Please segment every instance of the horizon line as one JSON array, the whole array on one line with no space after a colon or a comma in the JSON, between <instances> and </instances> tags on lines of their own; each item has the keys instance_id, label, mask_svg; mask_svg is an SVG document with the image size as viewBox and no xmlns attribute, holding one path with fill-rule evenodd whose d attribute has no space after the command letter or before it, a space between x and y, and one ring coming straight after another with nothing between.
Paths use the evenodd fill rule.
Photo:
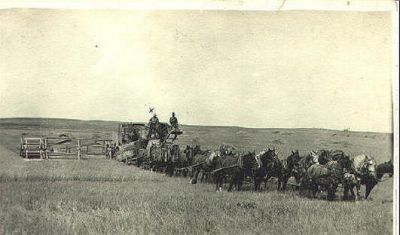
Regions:
<instances>
[{"instance_id":1,"label":"horizon line","mask_svg":"<svg viewBox=\"0 0 400 235\"><path fill-rule=\"evenodd\" d=\"M352 130L351 128L337 129L318 127L249 127L245 126L227 125L214 125L206 124L208 125L200 124L185 124L181 123L179 125L186 126L190 126L213 127L223 127L250 129L316 129L332 131L338 131L345 132L343 131L352 132L375 133L390 134L394 134L393 128L391 132L376 131L360 130ZM129 121L113 120L91 119L66 118L52 117L0 117L0 120L9 119L52 119L63 120L80 121L84 121L111 122L127 122L148 123L145 121Z\"/></svg>"}]
</instances>

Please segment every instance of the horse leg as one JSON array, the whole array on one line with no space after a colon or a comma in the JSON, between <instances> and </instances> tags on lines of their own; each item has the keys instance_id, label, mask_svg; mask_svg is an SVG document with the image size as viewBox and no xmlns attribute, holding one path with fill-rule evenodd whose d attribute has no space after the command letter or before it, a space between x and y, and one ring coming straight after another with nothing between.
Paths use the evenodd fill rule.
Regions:
<instances>
[{"instance_id":1,"label":"horse leg","mask_svg":"<svg viewBox=\"0 0 400 235\"><path fill-rule=\"evenodd\" d=\"M264 189L268 188L267 187L267 183L269 179L269 178L268 174L263 180L264 182ZM261 189L261 188L260 187L260 189Z\"/></svg>"},{"instance_id":2,"label":"horse leg","mask_svg":"<svg viewBox=\"0 0 400 235\"><path fill-rule=\"evenodd\" d=\"M201 182L203 182L201 183L207 182L207 176L205 172L202 172Z\"/></svg>"},{"instance_id":3,"label":"horse leg","mask_svg":"<svg viewBox=\"0 0 400 235\"><path fill-rule=\"evenodd\" d=\"M314 198L316 197L319 187L317 184L313 183L312 186L312 194Z\"/></svg>"},{"instance_id":4,"label":"horse leg","mask_svg":"<svg viewBox=\"0 0 400 235\"><path fill-rule=\"evenodd\" d=\"M199 170L195 170L194 174L193 175L191 180L191 184L196 184L197 182L198 177L199 173Z\"/></svg>"},{"instance_id":5,"label":"horse leg","mask_svg":"<svg viewBox=\"0 0 400 235\"><path fill-rule=\"evenodd\" d=\"M327 190L328 194L328 199L329 201L333 201L334 197L334 191L333 186L328 186Z\"/></svg>"},{"instance_id":6,"label":"horse leg","mask_svg":"<svg viewBox=\"0 0 400 235\"><path fill-rule=\"evenodd\" d=\"M245 175L245 172L242 170L240 169L238 170L234 173L232 178L234 179L234 182L233 182L238 192L239 191L240 191L242 186Z\"/></svg>"},{"instance_id":7,"label":"horse leg","mask_svg":"<svg viewBox=\"0 0 400 235\"><path fill-rule=\"evenodd\" d=\"M304 190L304 186L307 185L306 182L305 178L299 175L296 175L295 178L297 186L296 187L297 190Z\"/></svg>"},{"instance_id":8,"label":"horse leg","mask_svg":"<svg viewBox=\"0 0 400 235\"><path fill-rule=\"evenodd\" d=\"M237 185L237 190L240 191L243 184L243 182L242 178L238 180Z\"/></svg>"},{"instance_id":9,"label":"horse leg","mask_svg":"<svg viewBox=\"0 0 400 235\"><path fill-rule=\"evenodd\" d=\"M352 198L357 199L354 192L353 187L352 186L350 189L350 192L352 196Z\"/></svg>"},{"instance_id":10,"label":"horse leg","mask_svg":"<svg viewBox=\"0 0 400 235\"><path fill-rule=\"evenodd\" d=\"M222 189L225 178L226 177L222 174L220 178L219 187L219 191L222 192ZM207 176L208 178L208 175Z\"/></svg>"},{"instance_id":11,"label":"horse leg","mask_svg":"<svg viewBox=\"0 0 400 235\"><path fill-rule=\"evenodd\" d=\"M361 184L358 182L356 185L356 196L355 200L358 201L361 197L360 193L361 189Z\"/></svg>"},{"instance_id":12,"label":"horse leg","mask_svg":"<svg viewBox=\"0 0 400 235\"><path fill-rule=\"evenodd\" d=\"M254 178L254 191L258 191L259 190L260 180L257 176L255 177Z\"/></svg>"},{"instance_id":13,"label":"horse leg","mask_svg":"<svg viewBox=\"0 0 400 235\"><path fill-rule=\"evenodd\" d=\"M282 177L281 182L282 180L281 187L281 191L285 191L286 189L287 183L289 178L286 176L282 176L281 179Z\"/></svg>"},{"instance_id":14,"label":"horse leg","mask_svg":"<svg viewBox=\"0 0 400 235\"><path fill-rule=\"evenodd\" d=\"M199 174L201 174L200 181L202 184L205 176L204 175L204 170L201 170Z\"/></svg>"},{"instance_id":15,"label":"horse leg","mask_svg":"<svg viewBox=\"0 0 400 235\"><path fill-rule=\"evenodd\" d=\"M165 168L165 175L168 176L172 176L171 170L172 168L173 167L169 164L167 164Z\"/></svg>"},{"instance_id":16,"label":"horse leg","mask_svg":"<svg viewBox=\"0 0 400 235\"><path fill-rule=\"evenodd\" d=\"M328 191L328 199L329 201L333 201L335 199L337 186L336 184L331 184L330 186L329 184Z\"/></svg>"},{"instance_id":17,"label":"horse leg","mask_svg":"<svg viewBox=\"0 0 400 235\"><path fill-rule=\"evenodd\" d=\"M366 184L366 185L365 199L367 199L370 193L376 184L376 182L374 181L368 181Z\"/></svg>"},{"instance_id":18,"label":"horse leg","mask_svg":"<svg viewBox=\"0 0 400 235\"><path fill-rule=\"evenodd\" d=\"M349 200L349 196L350 186L346 183L344 183L343 188L344 186L343 195L343 200Z\"/></svg>"},{"instance_id":19,"label":"horse leg","mask_svg":"<svg viewBox=\"0 0 400 235\"><path fill-rule=\"evenodd\" d=\"M219 179L218 175L213 176L215 177L215 180L216 190L218 193Z\"/></svg>"},{"instance_id":20,"label":"horse leg","mask_svg":"<svg viewBox=\"0 0 400 235\"><path fill-rule=\"evenodd\" d=\"M218 191L222 191L221 188L222 190L223 176L221 174L217 174L219 175L216 175L216 189L217 193Z\"/></svg>"},{"instance_id":21,"label":"horse leg","mask_svg":"<svg viewBox=\"0 0 400 235\"><path fill-rule=\"evenodd\" d=\"M267 181L269 180L266 179L267 175L265 176L261 179L260 186L259 185L261 191L262 189L262 183L264 183L264 189L266 189L267 185Z\"/></svg>"},{"instance_id":22,"label":"horse leg","mask_svg":"<svg viewBox=\"0 0 400 235\"><path fill-rule=\"evenodd\" d=\"M231 172L230 177L231 175L230 179L230 183L228 191L232 191L234 185L238 191L239 190L240 172L236 171L232 171L234 172Z\"/></svg>"},{"instance_id":23,"label":"horse leg","mask_svg":"<svg viewBox=\"0 0 400 235\"><path fill-rule=\"evenodd\" d=\"M264 188L267 189L267 183L272 176L273 175L267 175L264 179Z\"/></svg>"},{"instance_id":24,"label":"horse leg","mask_svg":"<svg viewBox=\"0 0 400 235\"><path fill-rule=\"evenodd\" d=\"M283 191L285 191L286 187L286 184L288 180L287 176L285 174L281 174L278 179L278 190Z\"/></svg>"},{"instance_id":25,"label":"horse leg","mask_svg":"<svg viewBox=\"0 0 400 235\"><path fill-rule=\"evenodd\" d=\"M235 179L236 178L232 177L229 185L228 192L231 192L233 188L233 186L235 183Z\"/></svg>"},{"instance_id":26,"label":"horse leg","mask_svg":"<svg viewBox=\"0 0 400 235\"><path fill-rule=\"evenodd\" d=\"M172 168L170 172L171 176L170 174L171 177L175 175L174 174L177 164L175 162L172 166Z\"/></svg>"}]
</instances>

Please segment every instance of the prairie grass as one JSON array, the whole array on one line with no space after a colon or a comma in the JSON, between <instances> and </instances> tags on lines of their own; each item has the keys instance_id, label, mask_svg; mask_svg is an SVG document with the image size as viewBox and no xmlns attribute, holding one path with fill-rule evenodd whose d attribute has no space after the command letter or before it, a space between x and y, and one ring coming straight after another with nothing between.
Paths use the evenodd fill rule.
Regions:
<instances>
[{"instance_id":1,"label":"prairie grass","mask_svg":"<svg viewBox=\"0 0 400 235\"><path fill-rule=\"evenodd\" d=\"M133 168L131 173L138 178L128 177L128 181L110 180L100 181L94 176L87 175L81 180L56 180L41 178L34 180L19 179L15 181L1 179L1 204L0 209L2 229L7 233L61 233L96 234L100 233L171 234L200 234L207 233L230 234L235 233L256 234L260 233L281 234L391 234L391 203L384 204L380 201L363 201L358 203L346 202L331 202L300 197L294 192L281 193L274 191L255 193L251 192L215 193L212 186L207 184L189 185L187 179L166 177L155 173L146 172Z\"/></svg>"},{"instance_id":2,"label":"prairie grass","mask_svg":"<svg viewBox=\"0 0 400 235\"><path fill-rule=\"evenodd\" d=\"M392 194L393 184L391 179L387 179L374 189L369 200L356 203L339 201L331 202L321 199L313 199L301 196L296 191L277 192L273 183L268 191L254 193L250 189L252 185L245 185L245 191L229 193L227 192L215 193L214 185L206 184L191 185L188 178L167 177L163 175L143 170L101 157L78 160L60 159L37 161L24 161L15 152L21 130L9 126L5 129L0 129L0 228L0 234L161 234L392 234ZM252 143L258 148L263 147L262 143L279 138L287 143L303 143L312 148L322 143L335 144L328 141L333 132L308 132L304 130L290 130L291 135L282 135L288 131L275 132L267 133L265 139L253 139ZM349 132L351 136L346 141L354 153L365 146L367 153L384 153L377 156L380 163L390 157L388 139L386 135L373 134L376 138L373 146L369 145L372 134ZM216 137L229 143L229 135L238 130L232 129L216 131ZM208 134L197 127L201 132L196 134L197 141L210 143L218 139L205 139ZM290 151L291 145L280 146L281 152ZM241 135L252 136L248 130L242 130ZM34 133L40 133L40 127L31 128ZM189 143L189 136L180 141ZM232 142L241 143L234 138ZM54 128L53 132L62 132ZM76 134L79 130L70 130ZM69 123L68 128L74 127ZM90 134L89 130L82 131Z\"/></svg>"}]
</instances>

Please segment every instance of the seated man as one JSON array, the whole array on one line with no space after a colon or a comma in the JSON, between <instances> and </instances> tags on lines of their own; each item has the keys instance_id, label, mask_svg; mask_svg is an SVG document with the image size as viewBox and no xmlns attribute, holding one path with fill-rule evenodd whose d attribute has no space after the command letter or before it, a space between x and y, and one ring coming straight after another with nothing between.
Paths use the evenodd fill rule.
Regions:
<instances>
[{"instance_id":1,"label":"seated man","mask_svg":"<svg viewBox=\"0 0 400 235\"><path fill-rule=\"evenodd\" d=\"M178 128L178 121L176 117L175 118L175 114L176 113L172 112L172 116L169 121L171 125L173 128L173 129L177 130Z\"/></svg>"}]
</instances>

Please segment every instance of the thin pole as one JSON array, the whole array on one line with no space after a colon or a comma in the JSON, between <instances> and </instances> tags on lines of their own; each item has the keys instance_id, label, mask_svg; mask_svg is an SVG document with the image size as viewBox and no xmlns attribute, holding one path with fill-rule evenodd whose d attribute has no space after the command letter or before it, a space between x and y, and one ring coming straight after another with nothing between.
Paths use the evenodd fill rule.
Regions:
<instances>
[{"instance_id":1,"label":"thin pole","mask_svg":"<svg viewBox=\"0 0 400 235\"><path fill-rule=\"evenodd\" d=\"M20 155L22 158L23 154L24 145L23 142L23 137L21 134L20 143Z\"/></svg>"},{"instance_id":2,"label":"thin pole","mask_svg":"<svg viewBox=\"0 0 400 235\"><path fill-rule=\"evenodd\" d=\"M80 160L80 154L81 156L80 147L80 141L78 138L77 142L78 140L78 160Z\"/></svg>"},{"instance_id":3,"label":"thin pole","mask_svg":"<svg viewBox=\"0 0 400 235\"><path fill-rule=\"evenodd\" d=\"M47 148L47 138L44 139L45 143L44 141L45 145L45 158L48 159Z\"/></svg>"},{"instance_id":4,"label":"thin pole","mask_svg":"<svg viewBox=\"0 0 400 235\"><path fill-rule=\"evenodd\" d=\"M27 145L28 147L27 139L25 139L25 158L29 158L28 155L28 148Z\"/></svg>"},{"instance_id":5,"label":"thin pole","mask_svg":"<svg viewBox=\"0 0 400 235\"><path fill-rule=\"evenodd\" d=\"M43 146L42 139L41 137L39 140L39 151L40 159L43 159L42 154L43 154L42 150Z\"/></svg>"}]
</instances>

